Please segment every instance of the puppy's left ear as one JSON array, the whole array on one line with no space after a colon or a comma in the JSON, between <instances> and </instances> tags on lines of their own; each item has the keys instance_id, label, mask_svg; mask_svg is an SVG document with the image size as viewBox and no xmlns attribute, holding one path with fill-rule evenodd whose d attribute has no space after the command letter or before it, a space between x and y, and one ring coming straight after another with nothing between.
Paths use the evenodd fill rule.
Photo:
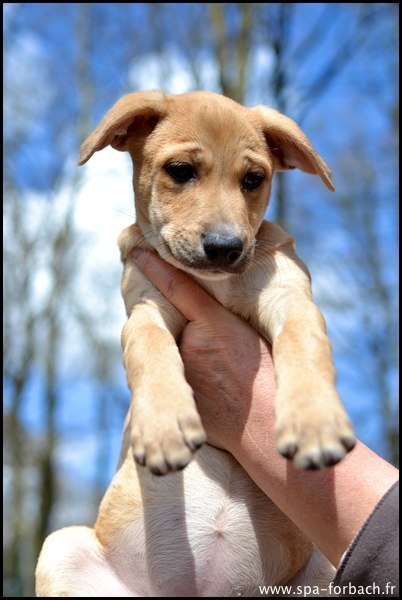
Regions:
<instances>
[{"instance_id":1,"label":"puppy's left ear","mask_svg":"<svg viewBox=\"0 0 402 600\"><path fill-rule=\"evenodd\" d=\"M331 179L332 173L330 169L322 158L315 150L307 137L293 120L273 109L261 105L251 109L262 127L274 164L274 169L280 171L297 168L307 173L319 175L326 186L330 191L335 191L334 185Z\"/></svg>"}]
</instances>

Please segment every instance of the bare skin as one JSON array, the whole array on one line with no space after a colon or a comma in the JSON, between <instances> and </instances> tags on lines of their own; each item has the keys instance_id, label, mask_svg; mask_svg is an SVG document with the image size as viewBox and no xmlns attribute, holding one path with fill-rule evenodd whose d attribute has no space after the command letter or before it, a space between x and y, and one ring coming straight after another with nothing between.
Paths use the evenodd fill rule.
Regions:
<instances>
[{"instance_id":1,"label":"bare skin","mask_svg":"<svg viewBox=\"0 0 402 600\"><path fill-rule=\"evenodd\" d=\"M182 336L180 350L185 364L187 380L194 390L197 404L210 444L230 452L267 496L311 539L335 567L349 545L383 495L399 477L399 471L377 455L361 442L337 465L323 471L300 471L278 453L275 447L273 398L275 393L274 369L270 349L252 328L213 299L185 274L164 262L154 252L136 252L135 261L147 277L189 321Z\"/></svg>"}]
</instances>

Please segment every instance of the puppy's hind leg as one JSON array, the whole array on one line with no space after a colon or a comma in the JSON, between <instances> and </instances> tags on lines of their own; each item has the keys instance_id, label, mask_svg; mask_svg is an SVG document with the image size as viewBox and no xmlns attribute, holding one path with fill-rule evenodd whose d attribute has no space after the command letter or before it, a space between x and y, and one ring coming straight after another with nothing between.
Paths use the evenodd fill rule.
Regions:
<instances>
[{"instance_id":1,"label":"puppy's hind leg","mask_svg":"<svg viewBox=\"0 0 402 600\"><path fill-rule=\"evenodd\" d=\"M96 536L93 529L81 526L74 526L61 529L49 535L45 541L40 554L36 570L36 597L128 597L142 596L126 587L116 574L111 564L104 555L103 548Z\"/></svg>"}]
</instances>

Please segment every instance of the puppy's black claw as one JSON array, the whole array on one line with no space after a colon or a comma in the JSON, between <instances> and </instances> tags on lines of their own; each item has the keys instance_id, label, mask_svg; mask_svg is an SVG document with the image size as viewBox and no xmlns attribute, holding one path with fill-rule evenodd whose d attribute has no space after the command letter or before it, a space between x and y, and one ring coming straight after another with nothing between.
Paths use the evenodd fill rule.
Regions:
<instances>
[{"instance_id":1,"label":"puppy's black claw","mask_svg":"<svg viewBox=\"0 0 402 600\"><path fill-rule=\"evenodd\" d=\"M352 435L348 436L345 436L341 438L341 441L343 445L347 452L349 452L353 449L356 444L356 438Z\"/></svg>"},{"instance_id":2,"label":"puppy's black claw","mask_svg":"<svg viewBox=\"0 0 402 600\"><path fill-rule=\"evenodd\" d=\"M319 470L325 467L325 463L322 455L309 455L296 462L296 466L300 469L305 470Z\"/></svg>"},{"instance_id":3,"label":"puppy's black claw","mask_svg":"<svg viewBox=\"0 0 402 600\"><path fill-rule=\"evenodd\" d=\"M141 466L145 466L145 454L143 453L134 453L133 451L133 457L136 463L140 465Z\"/></svg>"},{"instance_id":4,"label":"puppy's black claw","mask_svg":"<svg viewBox=\"0 0 402 600\"><path fill-rule=\"evenodd\" d=\"M330 451L324 451L323 454L324 465L327 466L332 466L338 463L344 457L345 453L338 453Z\"/></svg>"},{"instance_id":5,"label":"puppy's black claw","mask_svg":"<svg viewBox=\"0 0 402 600\"><path fill-rule=\"evenodd\" d=\"M295 455L298 449L298 447L296 443L290 443L286 445L285 446L278 449L281 455L287 459L292 460Z\"/></svg>"},{"instance_id":6,"label":"puppy's black claw","mask_svg":"<svg viewBox=\"0 0 402 600\"><path fill-rule=\"evenodd\" d=\"M206 437L204 436L198 438L192 439L190 442L186 441L187 445L192 452L196 451L197 450L203 445L206 440Z\"/></svg>"}]
</instances>

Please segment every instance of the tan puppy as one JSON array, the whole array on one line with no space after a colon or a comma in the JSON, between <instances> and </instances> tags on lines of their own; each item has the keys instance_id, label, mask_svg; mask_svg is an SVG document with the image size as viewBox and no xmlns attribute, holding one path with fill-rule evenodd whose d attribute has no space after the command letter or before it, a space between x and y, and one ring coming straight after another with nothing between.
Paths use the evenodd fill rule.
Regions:
<instances>
[{"instance_id":1,"label":"tan puppy","mask_svg":"<svg viewBox=\"0 0 402 600\"><path fill-rule=\"evenodd\" d=\"M122 336L125 368L133 399L126 423L120 465L102 503L95 529L69 527L50 536L43 547L37 570L37 592L43 596L183 596L214 596L259 595L259 585L296 581L325 583L332 577L332 569L305 538L262 493L229 454L205 445L185 470L160 479L153 476L184 468L206 438L176 343L187 321L141 274L131 258L134 247L154 248L168 262L186 271L225 306L247 320L272 344L277 382L276 409L277 449L301 468L319 468L336 463L355 445L352 428L334 387L334 370L323 318L312 301L309 273L295 253L293 239L277 226L264 220L274 171L295 168L318 175L332 191L331 172L294 121L267 107L246 108L220 95L200 91L172 97L157 91L125 95L109 112L81 148L80 165L107 145L130 152L134 165L134 183L137 223L122 232L119 242L124 268L122 291L128 317ZM219 538L223 523L226 534Z\"/></svg>"}]
</instances>

